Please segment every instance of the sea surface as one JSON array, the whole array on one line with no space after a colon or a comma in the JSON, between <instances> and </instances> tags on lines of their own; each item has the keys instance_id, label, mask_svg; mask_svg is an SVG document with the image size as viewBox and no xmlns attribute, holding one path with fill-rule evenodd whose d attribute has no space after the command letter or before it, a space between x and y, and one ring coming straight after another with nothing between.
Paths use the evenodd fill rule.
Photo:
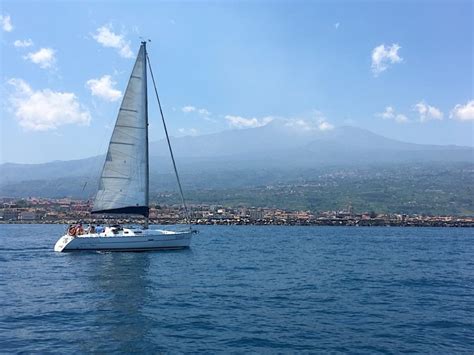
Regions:
<instances>
[{"instance_id":1,"label":"sea surface","mask_svg":"<svg viewBox=\"0 0 474 355\"><path fill-rule=\"evenodd\" d=\"M69 253L53 253L53 245L65 229L60 225L0 225L0 352L97 353L123 352L290 353L301 352L402 353L474 353L474 229L374 227L201 226L190 250L181 251L128 253L83 252Z\"/></svg>"}]
</instances>

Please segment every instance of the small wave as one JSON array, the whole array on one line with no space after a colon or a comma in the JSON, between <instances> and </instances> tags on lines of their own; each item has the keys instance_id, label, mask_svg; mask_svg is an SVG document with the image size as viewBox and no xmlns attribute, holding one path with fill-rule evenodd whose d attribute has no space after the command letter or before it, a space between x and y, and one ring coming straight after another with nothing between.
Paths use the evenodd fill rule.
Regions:
<instances>
[{"instance_id":1,"label":"small wave","mask_svg":"<svg viewBox=\"0 0 474 355\"><path fill-rule=\"evenodd\" d=\"M53 247L30 247L26 248L0 248L0 252L5 251L5 252L14 251L19 251L23 252L34 251L42 250L46 251L49 250L53 251Z\"/></svg>"}]
</instances>

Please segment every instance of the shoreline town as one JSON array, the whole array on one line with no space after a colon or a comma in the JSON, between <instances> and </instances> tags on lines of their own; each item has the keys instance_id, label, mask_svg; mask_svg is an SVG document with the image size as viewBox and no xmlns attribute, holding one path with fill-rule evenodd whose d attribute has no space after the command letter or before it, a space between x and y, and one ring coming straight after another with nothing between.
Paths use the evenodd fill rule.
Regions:
<instances>
[{"instance_id":1,"label":"shoreline town","mask_svg":"<svg viewBox=\"0 0 474 355\"><path fill-rule=\"evenodd\" d=\"M191 205L189 207L190 223L197 225L266 225L329 226L384 226L429 227L474 227L474 216L435 216L396 214L384 214L372 212L355 213L350 206L338 211L324 211L320 212L302 211L296 211L272 208L227 207L216 205ZM0 224L72 224L77 222L99 224L117 223L122 224L138 224L143 218L127 216L109 218L99 215L90 215L91 206L89 201L66 198L60 199L36 198L21 199L9 198L1 198L0 203ZM182 208L177 205L170 206L163 205L150 207L150 224L181 224L186 222Z\"/></svg>"}]
</instances>

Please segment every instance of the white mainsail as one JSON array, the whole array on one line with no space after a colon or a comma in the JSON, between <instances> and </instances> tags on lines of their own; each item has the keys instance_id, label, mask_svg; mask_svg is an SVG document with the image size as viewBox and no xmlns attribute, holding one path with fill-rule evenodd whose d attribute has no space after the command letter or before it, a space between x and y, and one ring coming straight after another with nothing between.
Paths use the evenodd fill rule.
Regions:
<instances>
[{"instance_id":1,"label":"white mainsail","mask_svg":"<svg viewBox=\"0 0 474 355\"><path fill-rule=\"evenodd\" d=\"M99 182L99 187L94 203L92 213L120 213L148 215L148 135L146 51L145 44L142 43L124 95L109 145L105 161Z\"/></svg>"}]
</instances>

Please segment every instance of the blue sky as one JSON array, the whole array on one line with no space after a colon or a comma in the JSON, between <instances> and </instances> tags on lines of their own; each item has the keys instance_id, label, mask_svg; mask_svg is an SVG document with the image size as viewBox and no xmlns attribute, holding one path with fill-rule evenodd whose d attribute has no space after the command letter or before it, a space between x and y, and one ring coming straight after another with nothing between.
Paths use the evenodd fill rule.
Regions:
<instances>
[{"instance_id":1,"label":"blue sky","mask_svg":"<svg viewBox=\"0 0 474 355\"><path fill-rule=\"evenodd\" d=\"M199 134L260 126L276 118L298 123L301 129L328 130L344 125L358 126L392 138L419 143L474 145L473 42L473 6L471 1L344 1L324 2L316 1L148 2L132 1L32 2L3 0L1 4L1 161L33 163L81 158L104 153L128 77L142 37L151 39L148 49L170 131L173 136ZM155 101L150 97L151 140L159 139L163 136Z\"/></svg>"}]
</instances>

